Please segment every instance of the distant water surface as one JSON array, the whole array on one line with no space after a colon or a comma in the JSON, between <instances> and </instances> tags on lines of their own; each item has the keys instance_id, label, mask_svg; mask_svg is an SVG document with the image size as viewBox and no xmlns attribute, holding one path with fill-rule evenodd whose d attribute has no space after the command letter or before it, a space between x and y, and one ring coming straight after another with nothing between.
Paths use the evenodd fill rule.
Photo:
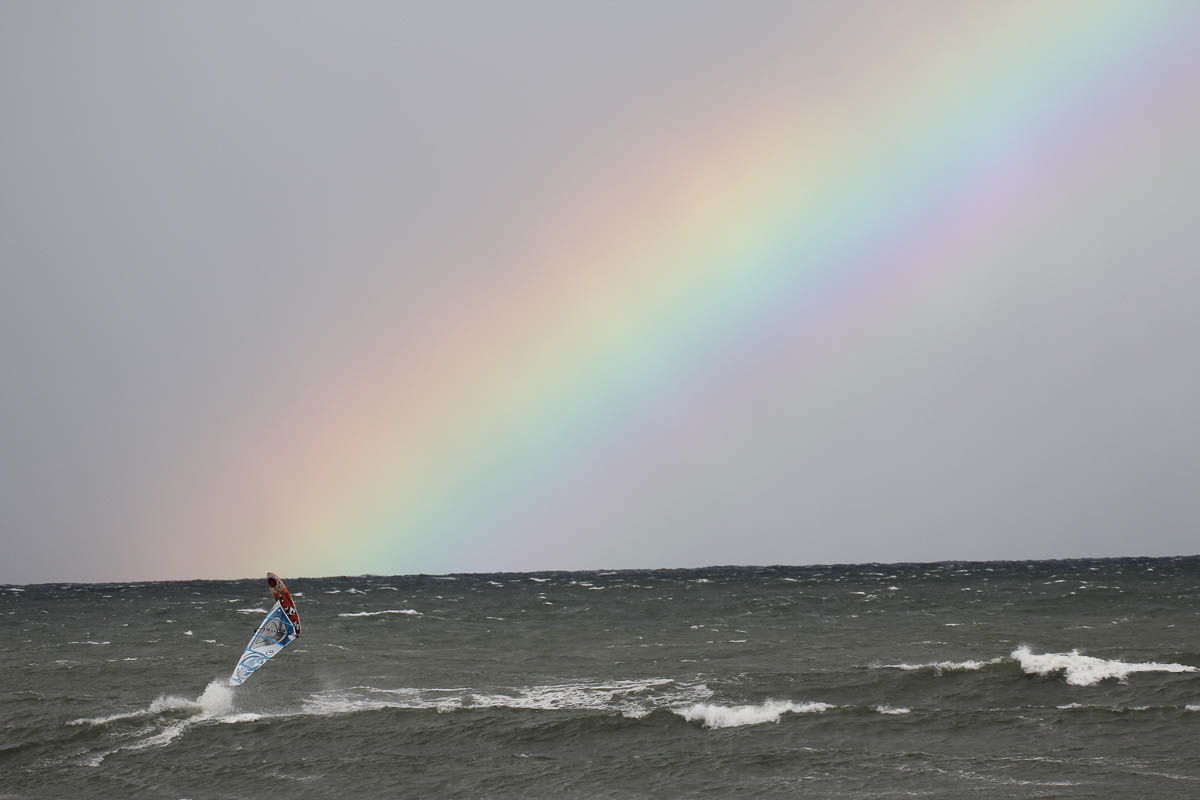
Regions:
<instances>
[{"instance_id":1,"label":"distant water surface","mask_svg":"<svg viewBox=\"0 0 1200 800\"><path fill-rule=\"evenodd\" d=\"M299 798L784 798L997 798L1200 797L1200 644L1200 557L1178 558L432 576L309 578L286 576L302 617L303 636L238 689L226 685L235 661L271 602L264 580L0 587L0 798L258 798L269 792Z\"/></svg>"}]
</instances>

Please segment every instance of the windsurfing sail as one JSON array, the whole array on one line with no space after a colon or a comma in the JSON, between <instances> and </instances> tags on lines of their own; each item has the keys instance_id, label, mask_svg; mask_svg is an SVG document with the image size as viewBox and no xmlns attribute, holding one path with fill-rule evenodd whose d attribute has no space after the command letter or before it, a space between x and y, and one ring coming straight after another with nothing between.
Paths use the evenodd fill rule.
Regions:
<instances>
[{"instance_id":1,"label":"windsurfing sail","mask_svg":"<svg viewBox=\"0 0 1200 800\"><path fill-rule=\"evenodd\" d=\"M229 680L230 684L236 686L242 684L265 663L280 652L300 635L299 617L290 595L282 581L272 573L268 573L268 583L276 600L274 607L270 610L248 643Z\"/></svg>"}]
</instances>

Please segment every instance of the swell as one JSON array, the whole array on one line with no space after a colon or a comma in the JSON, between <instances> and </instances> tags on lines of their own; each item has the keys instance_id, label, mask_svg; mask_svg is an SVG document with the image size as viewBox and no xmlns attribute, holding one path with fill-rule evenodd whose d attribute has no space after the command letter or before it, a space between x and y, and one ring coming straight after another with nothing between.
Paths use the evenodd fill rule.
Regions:
<instances>
[{"instance_id":1,"label":"swell","mask_svg":"<svg viewBox=\"0 0 1200 800\"><path fill-rule=\"evenodd\" d=\"M872 664L871 669L894 670L920 677L938 677L976 673L989 674L995 676L1019 674L1049 678L1059 678L1072 686L1091 687L1106 681L1127 682L1132 675L1142 673L1197 673L1200 669L1193 665L1169 661L1152 661L1144 662L1102 658L1086 655L1077 649L1066 652L1035 653L1028 645L1021 645L1005 657L917 663Z\"/></svg>"}]
</instances>

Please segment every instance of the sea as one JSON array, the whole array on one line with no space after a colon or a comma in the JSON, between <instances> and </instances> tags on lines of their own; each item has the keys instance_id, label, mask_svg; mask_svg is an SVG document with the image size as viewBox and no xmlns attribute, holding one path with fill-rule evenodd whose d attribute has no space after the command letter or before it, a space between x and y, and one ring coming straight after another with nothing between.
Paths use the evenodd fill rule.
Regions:
<instances>
[{"instance_id":1,"label":"sea","mask_svg":"<svg viewBox=\"0 0 1200 800\"><path fill-rule=\"evenodd\" d=\"M272 602L265 580L0 586L0 798L340 798L1200 798L1200 557L1018 562L973 562L313 578L285 576L302 619L302 636L237 688L227 678Z\"/></svg>"}]
</instances>

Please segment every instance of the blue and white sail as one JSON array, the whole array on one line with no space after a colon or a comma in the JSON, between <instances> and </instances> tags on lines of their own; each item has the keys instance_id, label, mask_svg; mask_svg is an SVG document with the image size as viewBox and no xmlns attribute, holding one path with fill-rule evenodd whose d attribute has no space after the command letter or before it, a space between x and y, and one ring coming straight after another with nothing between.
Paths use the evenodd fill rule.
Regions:
<instances>
[{"instance_id":1,"label":"blue and white sail","mask_svg":"<svg viewBox=\"0 0 1200 800\"><path fill-rule=\"evenodd\" d=\"M276 602L247 645L229 680L230 684L236 686L242 684L265 663L298 637L297 627L288 617L280 602Z\"/></svg>"}]
</instances>

